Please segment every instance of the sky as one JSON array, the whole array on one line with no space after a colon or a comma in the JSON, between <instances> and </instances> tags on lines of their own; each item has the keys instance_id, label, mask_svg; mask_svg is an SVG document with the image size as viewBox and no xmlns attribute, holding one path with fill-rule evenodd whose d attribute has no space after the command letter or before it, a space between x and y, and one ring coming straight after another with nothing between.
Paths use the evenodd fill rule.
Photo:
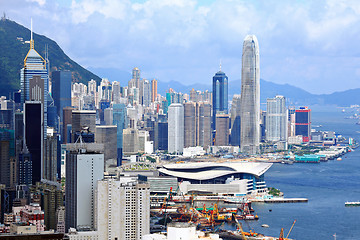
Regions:
<instances>
[{"instance_id":1,"label":"sky","mask_svg":"<svg viewBox=\"0 0 360 240\"><path fill-rule=\"evenodd\" d=\"M111 68L129 72L135 67L140 68L142 78L156 78L162 81L176 80L184 84L201 83L210 85L213 76L219 69L219 62L230 81L239 80L240 85L242 48L244 38L249 34L255 34L259 42L260 54L260 74L262 79L280 84L288 84L299 87L312 93L329 93L360 87L360 0L249 0L245 1L237 0L133 0L0 0L0 11L4 12L8 18L30 28L30 19L33 18L33 30L56 41L68 56L86 68Z\"/></svg>"}]
</instances>

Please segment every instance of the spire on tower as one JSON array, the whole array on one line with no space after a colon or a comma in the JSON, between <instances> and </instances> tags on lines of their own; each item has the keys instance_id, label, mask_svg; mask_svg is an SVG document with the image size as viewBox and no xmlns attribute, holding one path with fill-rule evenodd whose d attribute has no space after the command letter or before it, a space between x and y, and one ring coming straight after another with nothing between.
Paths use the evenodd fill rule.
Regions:
<instances>
[{"instance_id":1,"label":"spire on tower","mask_svg":"<svg viewBox=\"0 0 360 240\"><path fill-rule=\"evenodd\" d=\"M221 58L220 60L220 70L218 71L221 71L221 66L222 68L221 63Z\"/></svg>"},{"instance_id":2,"label":"spire on tower","mask_svg":"<svg viewBox=\"0 0 360 240\"><path fill-rule=\"evenodd\" d=\"M30 49L34 49L34 45L33 34L32 19L31 17L31 34L30 45Z\"/></svg>"}]
</instances>

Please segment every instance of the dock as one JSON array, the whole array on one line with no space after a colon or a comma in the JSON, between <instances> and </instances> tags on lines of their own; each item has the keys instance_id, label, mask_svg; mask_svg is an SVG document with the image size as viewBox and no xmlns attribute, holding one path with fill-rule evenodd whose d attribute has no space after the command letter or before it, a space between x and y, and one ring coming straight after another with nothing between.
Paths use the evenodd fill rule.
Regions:
<instances>
[{"instance_id":1,"label":"dock","mask_svg":"<svg viewBox=\"0 0 360 240\"><path fill-rule=\"evenodd\" d=\"M272 199L265 199L264 202L267 203L293 203L304 202L308 202L308 199L306 198L274 198Z\"/></svg>"}]
</instances>

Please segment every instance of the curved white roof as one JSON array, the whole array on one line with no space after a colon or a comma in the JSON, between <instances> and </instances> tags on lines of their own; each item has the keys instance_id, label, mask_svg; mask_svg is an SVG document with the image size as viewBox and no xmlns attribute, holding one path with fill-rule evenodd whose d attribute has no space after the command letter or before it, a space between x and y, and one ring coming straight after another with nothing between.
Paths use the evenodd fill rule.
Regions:
<instances>
[{"instance_id":1,"label":"curved white roof","mask_svg":"<svg viewBox=\"0 0 360 240\"><path fill-rule=\"evenodd\" d=\"M158 171L164 174L176 177L198 180L206 180L215 178L230 174L243 173L251 174L258 177L265 173L272 165L272 163L246 162L201 162L199 163L170 164L162 166ZM194 172L187 172L193 168ZM201 168L208 168L202 171ZM199 168L199 171L194 171Z\"/></svg>"}]
</instances>

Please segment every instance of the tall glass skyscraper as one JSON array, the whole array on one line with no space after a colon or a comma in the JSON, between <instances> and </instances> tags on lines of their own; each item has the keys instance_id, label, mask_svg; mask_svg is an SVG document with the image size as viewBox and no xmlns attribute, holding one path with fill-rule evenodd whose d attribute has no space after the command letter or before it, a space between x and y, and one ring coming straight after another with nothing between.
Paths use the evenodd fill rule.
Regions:
<instances>
[{"instance_id":1,"label":"tall glass skyscraper","mask_svg":"<svg viewBox=\"0 0 360 240\"><path fill-rule=\"evenodd\" d=\"M120 166L122 161L123 149L123 131L126 127L126 122L127 110L125 104L121 103L119 104L113 104L113 124L117 126L117 166Z\"/></svg>"},{"instance_id":2,"label":"tall glass skyscraper","mask_svg":"<svg viewBox=\"0 0 360 240\"><path fill-rule=\"evenodd\" d=\"M57 109L57 113L60 118L60 127L64 126L63 125L63 109L66 107L70 107L71 105L71 84L72 80L71 73L70 71L53 71L52 74L52 96L54 100L55 105ZM61 128L60 133L64 132Z\"/></svg>"},{"instance_id":3,"label":"tall glass skyscraper","mask_svg":"<svg viewBox=\"0 0 360 240\"><path fill-rule=\"evenodd\" d=\"M213 78L213 105L212 126L212 130L216 130L216 114L228 114L228 78L225 74L225 73L221 71L221 67L220 70L217 72Z\"/></svg>"},{"instance_id":4,"label":"tall glass skyscraper","mask_svg":"<svg viewBox=\"0 0 360 240\"><path fill-rule=\"evenodd\" d=\"M42 179L43 175L43 168L45 164L44 161L45 161L43 149L45 148L44 144L47 136L47 118L48 94L48 64L47 59L42 58L38 52L34 48L33 32L31 28L30 48L24 60L24 68L21 69L20 79L21 89L21 110L25 110L25 129L29 129L25 133L26 144L32 156L33 178L33 183ZM35 124L30 121L36 121L33 119L39 119L39 121ZM40 126L37 130L35 126ZM25 104L27 107L29 109L25 109ZM37 137L41 136L41 140ZM35 131L41 131L39 133Z\"/></svg>"},{"instance_id":5,"label":"tall glass skyscraper","mask_svg":"<svg viewBox=\"0 0 360 240\"><path fill-rule=\"evenodd\" d=\"M259 48L258 41L255 35L247 35L243 43L242 64L241 91L241 140L241 152L251 154L259 153L260 131L260 73Z\"/></svg>"}]
</instances>

